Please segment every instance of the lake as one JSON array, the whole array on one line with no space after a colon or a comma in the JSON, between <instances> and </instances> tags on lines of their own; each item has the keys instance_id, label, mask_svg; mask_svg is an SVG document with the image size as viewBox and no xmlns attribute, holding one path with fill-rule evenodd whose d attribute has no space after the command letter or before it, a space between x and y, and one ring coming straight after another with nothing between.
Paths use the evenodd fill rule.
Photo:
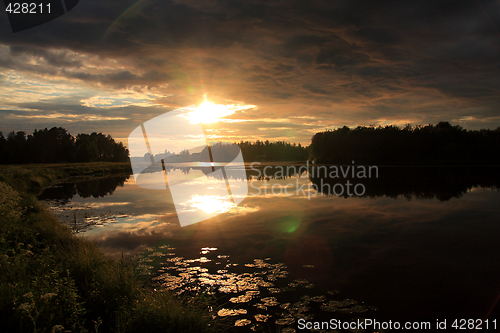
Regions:
<instances>
[{"instance_id":1,"label":"lake","mask_svg":"<svg viewBox=\"0 0 500 333\"><path fill-rule=\"evenodd\" d=\"M178 173L176 177L193 175L207 190L198 197L205 199L198 207L220 215L181 228L170 191L146 189L136 186L133 176L128 175L62 183L48 189L39 196L62 221L72 227L79 236L91 239L105 252L116 258L134 258L143 274L151 275L158 286L180 294L208 292L218 299L213 313L227 318L237 331L276 331L275 324L287 332L298 331L299 322L336 320L343 322L369 318L381 322L428 322L435 327L437 321L445 321L449 331L455 319L488 319L491 332L494 319L500 319L500 305L495 306L500 294L500 198L499 168L428 168L380 167L369 177L349 172L336 179L320 173L313 175L292 168L282 173L278 162L264 172L264 165L246 167L249 194L238 206L224 205L210 197L211 184L217 184L221 179L206 176L204 169L189 165L168 170L167 176ZM246 186L246 179L236 179L240 186ZM352 184L350 197L347 193L347 181Z\"/></svg>"}]
</instances>

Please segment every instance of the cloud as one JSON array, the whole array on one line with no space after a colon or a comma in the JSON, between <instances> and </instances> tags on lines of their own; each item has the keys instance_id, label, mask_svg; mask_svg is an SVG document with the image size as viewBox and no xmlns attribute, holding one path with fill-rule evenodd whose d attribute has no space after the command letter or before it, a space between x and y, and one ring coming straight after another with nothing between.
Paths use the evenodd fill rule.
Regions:
<instances>
[{"instance_id":1,"label":"cloud","mask_svg":"<svg viewBox=\"0 0 500 333\"><path fill-rule=\"evenodd\" d=\"M29 55L34 57L38 59L43 59L43 61L52 66L59 67L81 67L81 61L71 59L67 56L67 52L62 51L51 51L41 48L35 48L19 46L10 46L10 52L13 57L19 57L25 55Z\"/></svg>"},{"instance_id":2,"label":"cloud","mask_svg":"<svg viewBox=\"0 0 500 333\"><path fill-rule=\"evenodd\" d=\"M27 97L26 85L8 86L9 75L18 75L42 85L57 85L86 95L83 99L103 103L90 113L82 110L80 99L60 112L61 104L53 109L61 114L98 114L104 117L121 117L108 114L114 106L139 105L146 110L155 110L161 105L167 109L201 102L205 93L215 100L237 101L258 106L258 111L247 113L245 117L264 118L307 115L318 130L325 126L361 125L407 121L415 124L473 116L475 120L461 120L466 127L496 127L500 124L495 116L500 102L497 92L500 87L500 39L493 26L500 27L500 3L496 1L480 1L492 22L475 2L438 1L432 2L358 1L340 2L314 1L306 3L299 1L106 1L88 0L57 20L17 34L10 32L5 15L0 21L0 83L9 96L19 96L20 101L9 100L5 109L28 107L21 99ZM31 86L30 102L47 107L44 96L34 97L43 88ZM309 127L289 138L306 144L310 138ZM266 134L270 137L284 137L281 130L269 129ZM124 93L141 95L134 104L123 97ZM259 135L258 127L245 127L245 137L251 136L251 131Z\"/></svg>"}]
</instances>

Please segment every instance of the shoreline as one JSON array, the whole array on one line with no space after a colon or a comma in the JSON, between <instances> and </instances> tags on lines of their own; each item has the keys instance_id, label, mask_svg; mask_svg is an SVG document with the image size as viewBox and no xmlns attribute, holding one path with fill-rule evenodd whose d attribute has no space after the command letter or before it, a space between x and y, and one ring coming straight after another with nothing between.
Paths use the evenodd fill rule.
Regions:
<instances>
[{"instance_id":1,"label":"shoreline","mask_svg":"<svg viewBox=\"0 0 500 333\"><path fill-rule=\"evenodd\" d=\"M131 167L128 163L80 163L60 165L20 165L0 166L0 267L3 273L0 277L0 323L9 332L71 331L76 332L133 332L154 331L185 332L189 331L216 332L220 324L212 320L208 310L211 302L201 295L190 300L178 299L168 292L158 292L151 287L150 281L139 278L134 272L132 266L120 260L114 260L106 255L91 241L77 237L46 208L34 195L57 181L74 176L100 176L123 172Z\"/></svg>"},{"instance_id":2,"label":"shoreline","mask_svg":"<svg viewBox=\"0 0 500 333\"><path fill-rule=\"evenodd\" d=\"M91 162L89 163L74 163L52 164L30 164L8 165L0 165L0 182L4 182L8 184L18 191L34 194L40 193L43 189L52 185L57 181L73 177L88 176L92 177L97 176L102 176L121 173L132 173L131 164L127 162Z\"/></svg>"}]
</instances>

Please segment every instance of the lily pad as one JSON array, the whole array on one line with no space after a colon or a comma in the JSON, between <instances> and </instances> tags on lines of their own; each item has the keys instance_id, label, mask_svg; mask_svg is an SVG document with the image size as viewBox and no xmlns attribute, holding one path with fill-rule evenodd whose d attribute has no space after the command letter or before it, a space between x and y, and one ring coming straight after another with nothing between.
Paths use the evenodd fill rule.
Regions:
<instances>
[{"instance_id":1,"label":"lily pad","mask_svg":"<svg viewBox=\"0 0 500 333\"><path fill-rule=\"evenodd\" d=\"M267 322L268 320L271 316L272 315L266 314L258 314L254 316L256 320L256 321L261 322Z\"/></svg>"},{"instance_id":2,"label":"lily pad","mask_svg":"<svg viewBox=\"0 0 500 333\"><path fill-rule=\"evenodd\" d=\"M234 316L247 314L247 310L243 309L222 309L217 312L218 316L222 317L227 316Z\"/></svg>"},{"instance_id":3,"label":"lily pad","mask_svg":"<svg viewBox=\"0 0 500 333\"><path fill-rule=\"evenodd\" d=\"M287 318L283 318L277 319L275 323L278 325L290 325L294 323L295 322L295 318L291 317L285 317Z\"/></svg>"},{"instance_id":4,"label":"lily pad","mask_svg":"<svg viewBox=\"0 0 500 333\"><path fill-rule=\"evenodd\" d=\"M239 295L241 296L231 298L229 301L233 303L246 303L252 300L252 296L248 295Z\"/></svg>"},{"instance_id":5,"label":"lily pad","mask_svg":"<svg viewBox=\"0 0 500 333\"><path fill-rule=\"evenodd\" d=\"M245 326L251 324L251 321L247 319L240 319L236 321L234 326L240 327Z\"/></svg>"}]
</instances>

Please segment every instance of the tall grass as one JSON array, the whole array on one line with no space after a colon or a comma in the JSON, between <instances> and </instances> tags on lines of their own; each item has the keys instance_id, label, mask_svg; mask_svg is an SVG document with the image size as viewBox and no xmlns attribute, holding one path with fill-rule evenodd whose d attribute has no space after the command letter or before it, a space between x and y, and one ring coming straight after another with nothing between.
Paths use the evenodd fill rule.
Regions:
<instances>
[{"instance_id":1,"label":"tall grass","mask_svg":"<svg viewBox=\"0 0 500 333\"><path fill-rule=\"evenodd\" d=\"M207 310L208 304L201 298L181 301L175 298L168 292L158 292L146 285L134 275L132 267L122 262L117 262L107 257L90 241L73 236L68 228L56 220L32 195L20 193L7 184L0 182L0 327L5 332L213 332L219 329ZM53 173L46 177L36 170L15 170L6 177L19 188L25 188L40 175L44 182L59 177Z\"/></svg>"}]
</instances>

